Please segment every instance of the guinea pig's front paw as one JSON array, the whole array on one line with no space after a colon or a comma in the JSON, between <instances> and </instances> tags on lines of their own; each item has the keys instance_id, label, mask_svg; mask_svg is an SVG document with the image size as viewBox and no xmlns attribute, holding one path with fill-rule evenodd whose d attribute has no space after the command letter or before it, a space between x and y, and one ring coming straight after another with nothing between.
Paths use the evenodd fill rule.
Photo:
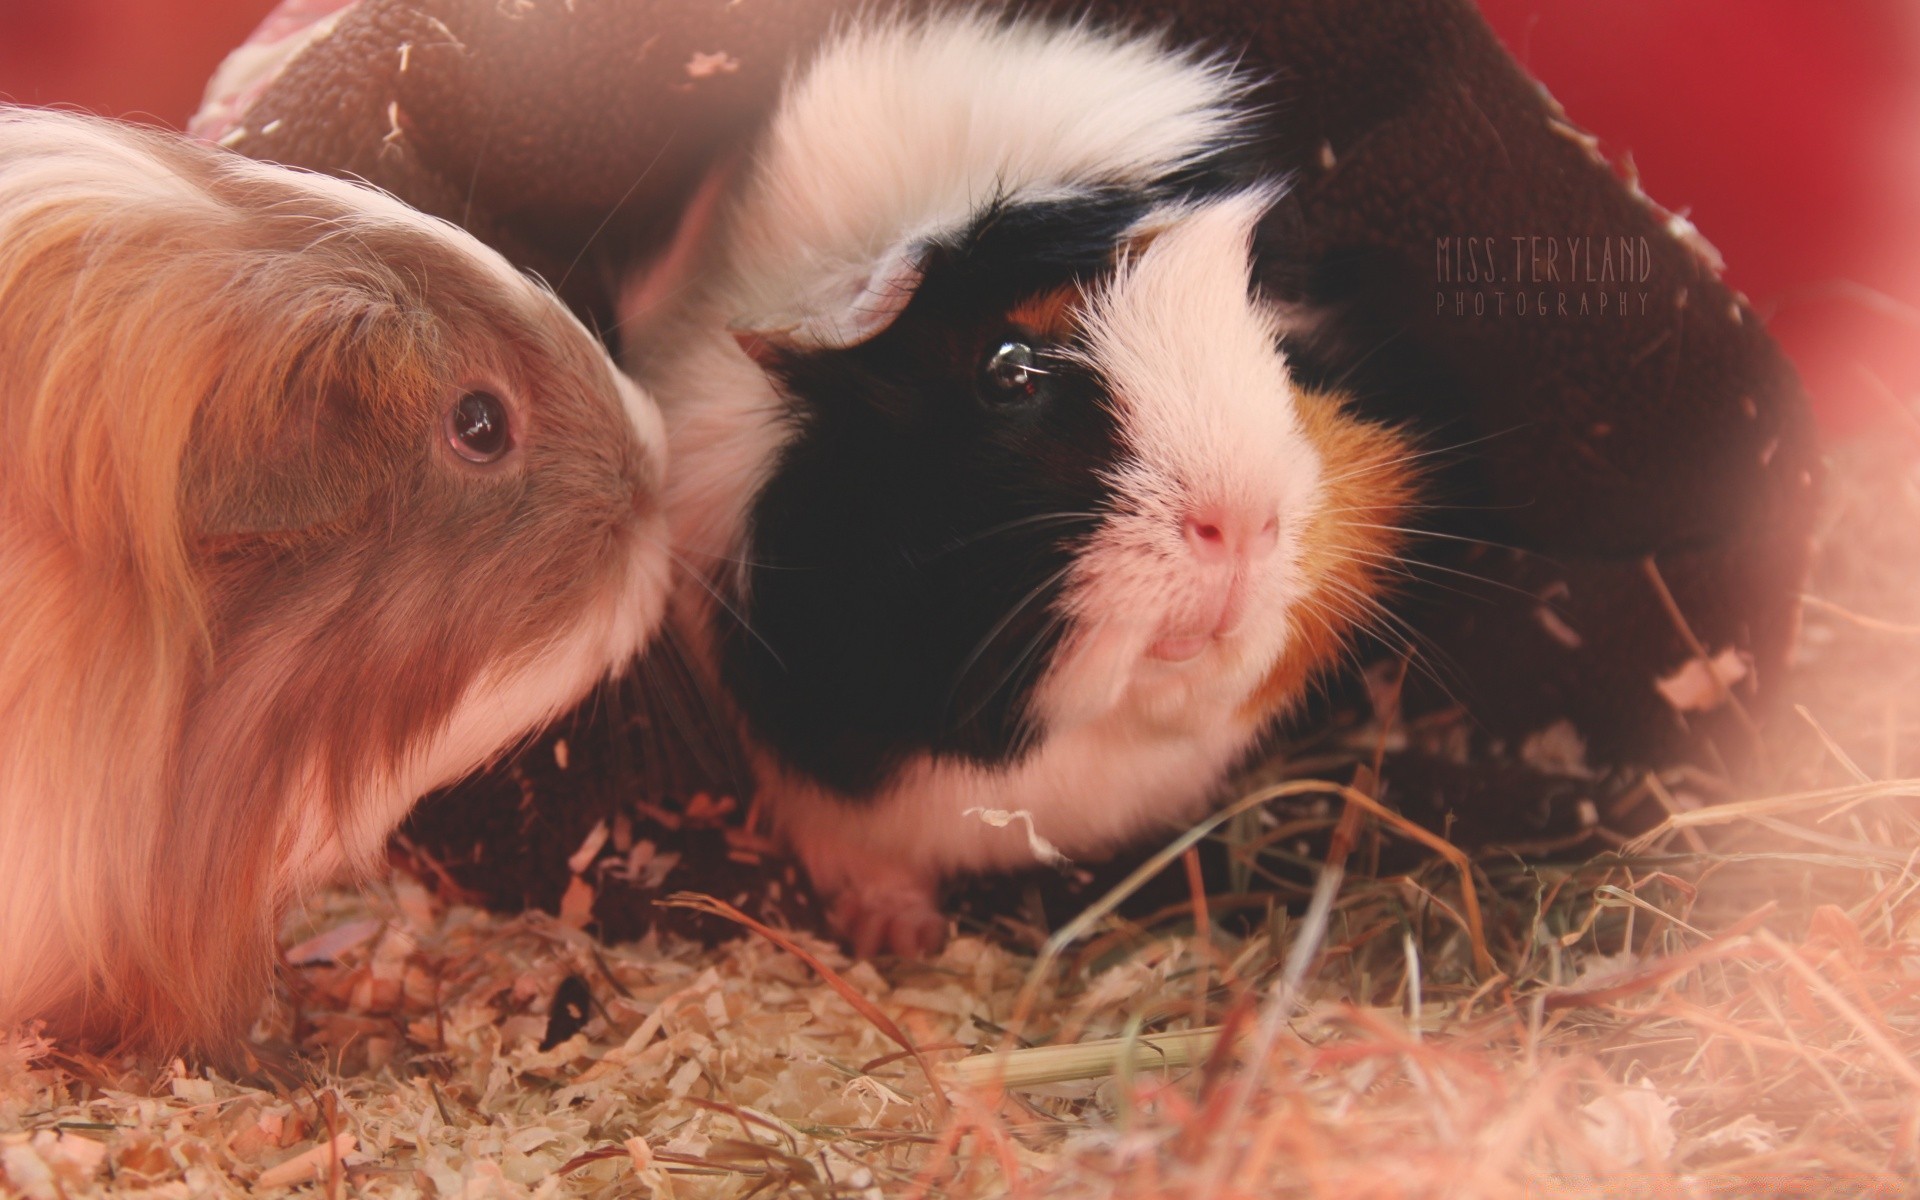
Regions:
<instances>
[{"instance_id":1,"label":"guinea pig's front paw","mask_svg":"<svg viewBox=\"0 0 1920 1200\"><path fill-rule=\"evenodd\" d=\"M854 881L834 897L828 918L834 933L849 943L857 959L869 959L882 952L909 958L925 958L938 952L947 940L949 922L939 907L934 887L924 883L893 878L863 883Z\"/></svg>"}]
</instances>

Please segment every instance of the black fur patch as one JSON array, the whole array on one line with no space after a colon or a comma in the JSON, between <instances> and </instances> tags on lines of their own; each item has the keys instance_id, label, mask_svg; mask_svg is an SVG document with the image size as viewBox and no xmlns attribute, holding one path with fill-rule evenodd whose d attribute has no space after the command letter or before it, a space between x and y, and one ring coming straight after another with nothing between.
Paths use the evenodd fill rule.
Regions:
<instances>
[{"instance_id":1,"label":"black fur patch","mask_svg":"<svg viewBox=\"0 0 1920 1200\"><path fill-rule=\"evenodd\" d=\"M795 768L847 797L869 796L919 752L991 767L1016 764L1037 740L1030 702L1064 635L1058 604L1073 554L1109 506L1109 473L1125 456L1104 383L1086 368L1048 358L1043 390L1030 404L999 405L982 383L982 364L1005 339L1027 340L1006 315L1021 303L1071 283L1087 284L1110 271L1120 239L1153 205L1204 189L1188 174L1156 196L1103 190L1058 203L992 203L963 235L929 249L922 286L894 324L870 341L848 349L782 356L770 371L791 405L797 432L752 510L747 595L716 618L722 675L756 736Z\"/></svg>"}]
</instances>

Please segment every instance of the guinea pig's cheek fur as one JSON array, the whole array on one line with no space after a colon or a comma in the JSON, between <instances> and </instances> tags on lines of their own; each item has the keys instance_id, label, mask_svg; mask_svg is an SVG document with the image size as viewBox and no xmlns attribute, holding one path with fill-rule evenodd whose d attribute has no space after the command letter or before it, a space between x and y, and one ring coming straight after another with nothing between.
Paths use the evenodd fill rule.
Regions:
<instances>
[{"instance_id":1,"label":"guinea pig's cheek fur","mask_svg":"<svg viewBox=\"0 0 1920 1200\"><path fill-rule=\"evenodd\" d=\"M1135 671L1141 634L1123 623L1076 622L1076 630L1056 654L1053 667L1035 696L1033 709L1035 722L1049 734L1076 728L1105 716L1122 703Z\"/></svg>"},{"instance_id":2,"label":"guinea pig's cheek fur","mask_svg":"<svg viewBox=\"0 0 1920 1200\"><path fill-rule=\"evenodd\" d=\"M610 362L608 368L625 412L637 438L644 460L643 472L649 493L658 498L665 481L667 470L667 436L664 419L658 407L646 391Z\"/></svg>"},{"instance_id":3,"label":"guinea pig's cheek fur","mask_svg":"<svg viewBox=\"0 0 1920 1200\"><path fill-rule=\"evenodd\" d=\"M454 782L499 753L516 738L558 716L598 681L637 656L662 618L669 581L664 514L656 512L636 520L624 544L624 562L553 640L498 658L483 666L463 691L440 726L417 741L399 761L353 784L354 804L342 812L327 804L314 770L303 770L296 792L311 799L289 803L282 842L280 890L294 894L374 861L387 837L421 795Z\"/></svg>"},{"instance_id":4,"label":"guinea pig's cheek fur","mask_svg":"<svg viewBox=\"0 0 1920 1200\"><path fill-rule=\"evenodd\" d=\"M630 548L626 569L587 609L570 632L529 655L495 663L472 684L452 712L441 732L406 765L393 794L396 823L414 797L453 782L523 733L556 717L600 680L635 657L661 618L667 582L664 555L643 545ZM664 538L664 530L655 517L653 537Z\"/></svg>"},{"instance_id":5,"label":"guinea pig's cheek fur","mask_svg":"<svg viewBox=\"0 0 1920 1200\"><path fill-rule=\"evenodd\" d=\"M1061 606L1073 631L1056 654L1052 668L1035 695L1034 713L1051 733L1074 728L1109 715L1124 704L1137 679L1144 651L1161 622L1166 599L1149 573L1140 572L1138 556L1116 543L1108 526L1083 551Z\"/></svg>"},{"instance_id":6,"label":"guinea pig's cheek fur","mask_svg":"<svg viewBox=\"0 0 1920 1200\"><path fill-rule=\"evenodd\" d=\"M627 572L616 590L617 599L610 624L607 658L618 665L638 656L664 619L672 582L671 564L667 551L671 531L665 512L656 508L632 530Z\"/></svg>"}]
</instances>

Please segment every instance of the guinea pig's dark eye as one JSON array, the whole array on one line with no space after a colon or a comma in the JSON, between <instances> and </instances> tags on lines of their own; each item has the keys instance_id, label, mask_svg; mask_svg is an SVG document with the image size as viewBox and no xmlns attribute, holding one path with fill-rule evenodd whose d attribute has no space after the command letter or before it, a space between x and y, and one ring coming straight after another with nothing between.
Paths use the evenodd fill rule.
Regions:
<instances>
[{"instance_id":1,"label":"guinea pig's dark eye","mask_svg":"<svg viewBox=\"0 0 1920 1200\"><path fill-rule=\"evenodd\" d=\"M1042 381L1049 372L1037 365L1039 355L1030 343L1008 339L993 344L982 366L982 389L988 401L998 404L1017 404L1030 401L1038 395Z\"/></svg>"},{"instance_id":2,"label":"guinea pig's dark eye","mask_svg":"<svg viewBox=\"0 0 1920 1200\"><path fill-rule=\"evenodd\" d=\"M497 461L512 447L507 406L499 396L484 390L471 390L463 393L448 410L446 428L449 444L457 455L472 463L485 464Z\"/></svg>"}]
</instances>

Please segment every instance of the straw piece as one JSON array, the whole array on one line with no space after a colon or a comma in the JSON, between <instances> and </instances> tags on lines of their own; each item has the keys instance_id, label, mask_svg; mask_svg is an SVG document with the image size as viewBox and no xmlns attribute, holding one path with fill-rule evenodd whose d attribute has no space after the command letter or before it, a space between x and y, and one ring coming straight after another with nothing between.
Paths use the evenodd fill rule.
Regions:
<instances>
[{"instance_id":1,"label":"straw piece","mask_svg":"<svg viewBox=\"0 0 1920 1200\"><path fill-rule=\"evenodd\" d=\"M1011 1088L1108 1077L1122 1070L1184 1070L1207 1058L1216 1048L1223 1025L1196 1029L1100 1039L1064 1046L1045 1046L973 1056L948 1065L945 1071L957 1085L972 1087L996 1085Z\"/></svg>"}]
</instances>

